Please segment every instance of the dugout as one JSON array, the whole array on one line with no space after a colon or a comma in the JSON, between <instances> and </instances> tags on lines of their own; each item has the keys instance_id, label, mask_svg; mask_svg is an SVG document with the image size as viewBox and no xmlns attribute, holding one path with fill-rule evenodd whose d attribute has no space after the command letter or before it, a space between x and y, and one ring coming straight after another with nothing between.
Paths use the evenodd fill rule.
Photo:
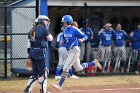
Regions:
<instances>
[{"instance_id":1,"label":"dugout","mask_svg":"<svg viewBox=\"0 0 140 93\"><path fill-rule=\"evenodd\" d=\"M70 0L72 1L66 0L48 0L49 12L49 17L51 20L50 30L53 34L55 37L60 31L61 25L62 25L60 21L61 21L61 17L66 14L69 14L73 16L74 20L78 22L83 18L87 19L89 24L88 26L91 28L92 28L94 34L94 38L92 41L92 45L91 58L97 56L97 47L98 45L97 34L100 28L102 28L105 23L109 22L113 24L117 23L121 23L124 30L128 33L130 33L134 28L135 30L135 26L140 20L140 14L138 13L140 8L140 1L136 0L131 1L131 0L91 0ZM58 62L58 55L57 50L53 49L51 49L50 65L51 69L49 70L53 73ZM94 53L92 52L95 51ZM86 2L86 6L85 4ZM80 27L80 24L79 25Z\"/></svg>"}]
</instances>

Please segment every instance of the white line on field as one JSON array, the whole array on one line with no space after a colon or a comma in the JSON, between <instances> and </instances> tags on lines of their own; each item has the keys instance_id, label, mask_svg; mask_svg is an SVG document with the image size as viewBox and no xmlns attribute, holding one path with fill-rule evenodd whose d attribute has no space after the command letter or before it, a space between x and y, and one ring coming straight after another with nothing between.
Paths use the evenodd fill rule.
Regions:
<instances>
[{"instance_id":1,"label":"white line on field","mask_svg":"<svg viewBox=\"0 0 140 93\"><path fill-rule=\"evenodd\" d=\"M79 92L84 92L82 91L90 92L103 91L115 91L113 90L117 91L121 90L119 91L132 90L140 90L140 88L113 88L115 89L112 88L110 89L101 89L89 90L84 89L86 90L79 90L67 91L61 91L61 93L66 93Z\"/></svg>"}]
</instances>

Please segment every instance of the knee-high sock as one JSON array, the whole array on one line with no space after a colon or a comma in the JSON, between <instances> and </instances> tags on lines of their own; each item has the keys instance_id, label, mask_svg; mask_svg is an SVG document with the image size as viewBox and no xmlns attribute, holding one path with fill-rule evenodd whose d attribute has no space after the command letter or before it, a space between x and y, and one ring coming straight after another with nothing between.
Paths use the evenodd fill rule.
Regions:
<instances>
[{"instance_id":1,"label":"knee-high sock","mask_svg":"<svg viewBox=\"0 0 140 93\"><path fill-rule=\"evenodd\" d=\"M68 72L64 71L63 70L61 77L61 78L59 82L59 85L61 88L68 74Z\"/></svg>"},{"instance_id":2,"label":"knee-high sock","mask_svg":"<svg viewBox=\"0 0 140 93\"><path fill-rule=\"evenodd\" d=\"M55 76L59 76L60 74L60 72L62 68L59 64L56 69Z\"/></svg>"},{"instance_id":3,"label":"knee-high sock","mask_svg":"<svg viewBox=\"0 0 140 93\"><path fill-rule=\"evenodd\" d=\"M70 68L69 71L69 75L72 76L73 75L72 68Z\"/></svg>"}]
</instances>

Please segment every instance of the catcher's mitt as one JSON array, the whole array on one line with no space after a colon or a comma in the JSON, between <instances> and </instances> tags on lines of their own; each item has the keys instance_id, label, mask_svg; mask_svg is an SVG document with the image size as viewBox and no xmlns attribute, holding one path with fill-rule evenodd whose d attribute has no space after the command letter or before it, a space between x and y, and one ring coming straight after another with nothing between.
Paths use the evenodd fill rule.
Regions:
<instances>
[{"instance_id":1,"label":"catcher's mitt","mask_svg":"<svg viewBox=\"0 0 140 93\"><path fill-rule=\"evenodd\" d=\"M26 71L27 70L32 70L32 64L31 59L26 59L25 64Z\"/></svg>"}]
</instances>

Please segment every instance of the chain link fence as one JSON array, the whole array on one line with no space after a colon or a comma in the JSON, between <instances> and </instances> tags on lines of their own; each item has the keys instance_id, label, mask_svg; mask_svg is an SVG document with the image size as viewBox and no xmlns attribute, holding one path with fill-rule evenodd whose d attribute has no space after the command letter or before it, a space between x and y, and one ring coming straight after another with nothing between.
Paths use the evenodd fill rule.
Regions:
<instances>
[{"instance_id":1,"label":"chain link fence","mask_svg":"<svg viewBox=\"0 0 140 93\"><path fill-rule=\"evenodd\" d=\"M25 74L29 74L30 72L26 70L25 71L24 63L27 57L27 53L26 49L27 45L28 33L34 23L34 21L36 17L36 1L34 0L30 0L28 1L16 1L12 3L13 2L1 2L0 7L0 18L1 16L0 23L0 77L9 77L12 75L16 75L16 77L18 73Z\"/></svg>"},{"instance_id":2,"label":"chain link fence","mask_svg":"<svg viewBox=\"0 0 140 93\"><path fill-rule=\"evenodd\" d=\"M27 46L27 34L31 28L34 22L34 20L36 16L36 1L34 0L27 0L27 2L23 2L6 3L6 7L4 2L0 2L0 18L1 16L0 23L0 77L5 77L6 75L11 76L11 74L15 74L19 73L24 74L30 73L29 71L25 70L24 65L24 63L27 57L26 44ZM98 6L94 7L90 6L72 6L74 7L68 6L63 7L59 6L49 6L49 17L51 20L50 30L51 32L54 36L58 34L61 30L62 25L60 21L63 15L68 14L72 15L75 21L79 23L79 27L80 29L82 25L81 22L82 19L86 19L86 27L91 29L94 35L92 40L91 38L90 42L91 46L90 53L85 53L84 58L85 59L86 56L89 56L91 62L94 58L98 58L99 48L98 48L100 40L98 38L98 33L101 28L104 28L105 23L110 23L114 25L114 24L119 23L122 25L122 29L129 35L131 31L135 29L136 28L136 24L140 22L140 14L138 14L140 7L128 7L124 6L120 7L116 6L110 6L106 7L102 6ZM57 50L53 49L51 49L50 62L50 68L51 66L50 72L54 74L58 61L58 57ZM129 40L126 40L126 52L127 62L129 61L130 55L131 46L129 46ZM114 73L113 71L112 62L115 61L111 59L110 72L108 73ZM94 72L98 73L102 73L102 71L101 71L97 69L96 68ZM87 61L88 60L81 60L83 61ZM6 13L5 14L5 10L6 8ZM87 48L84 49L87 51ZM4 37L6 36L7 38Z\"/></svg>"}]
</instances>

